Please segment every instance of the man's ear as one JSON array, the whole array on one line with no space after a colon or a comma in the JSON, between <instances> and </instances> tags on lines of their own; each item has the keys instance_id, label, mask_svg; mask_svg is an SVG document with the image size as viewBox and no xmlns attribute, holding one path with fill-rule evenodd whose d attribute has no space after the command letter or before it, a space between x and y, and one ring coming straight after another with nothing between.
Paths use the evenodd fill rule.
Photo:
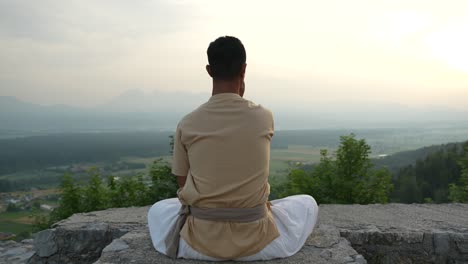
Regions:
<instances>
[{"instance_id":1,"label":"man's ear","mask_svg":"<svg viewBox=\"0 0 468 264\"><path fill-rule=\"evenodd\" d=\"M241 68L240 75L240 76L243 80L245 77L246 68L247 64L245 63L244 63Z\"/></svg>"},{"instance_id":2,"label":"man's ear","mask_svg":"<svg viewBox=\"0 0 468 264\"><path fill-rule=\"evenodd\" d=\"M245 83L246 82L242 81L241 86L239 92L239 94L242 98L245 92Z\"/></svg>"},{"instance_id":3,"label":"man's ear","mask_svg":"<svg viewBox=\"0 0 468 264\"><path fill-rule=\"evenodd\" d=\"M210 77L212 77L211 69L210 65L206 65L206 70Z\"/></svg>"}]
</instances>

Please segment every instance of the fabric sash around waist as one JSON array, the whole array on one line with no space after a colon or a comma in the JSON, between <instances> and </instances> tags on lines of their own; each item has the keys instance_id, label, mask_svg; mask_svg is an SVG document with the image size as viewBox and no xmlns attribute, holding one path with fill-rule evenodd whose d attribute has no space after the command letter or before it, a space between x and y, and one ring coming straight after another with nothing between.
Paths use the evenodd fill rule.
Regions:
<instances>
[{"instance_id":1,"label":"fabric sash around waist","mask_svg":"<svg viewBox=\"0 0 468 264\"><path fill-rule=\"evenodd\" d=\"M205 220L216 221L244 222L251 222L262 219L266 215L267 207L264 203L255 207L249 208L200 208L184 205L180 208L176 222L171 228L165 239L166 249L166 255L172 258L177 258L178 249L180 237L180 232L186 221L187 216L191 215L197 218Z\"/></svg>"}]
</instances>

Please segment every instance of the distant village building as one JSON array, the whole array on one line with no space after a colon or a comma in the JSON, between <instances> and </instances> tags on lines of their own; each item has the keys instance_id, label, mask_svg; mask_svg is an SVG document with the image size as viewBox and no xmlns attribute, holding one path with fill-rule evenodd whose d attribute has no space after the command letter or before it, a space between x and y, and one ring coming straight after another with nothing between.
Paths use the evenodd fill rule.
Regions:
<instances>
[{"instance_id":1,"label":"distant village building","mask_svg":"<svg viewBox=\"0 0 468 264\"><path fill-rule=\"evenodd\" d=\"M388 154L379 154L378 157L378 159L380 159L384 158L388 156Z\"/></svg>"},{"instance_id":2,"label":"distant village building","mask_svg":"<svg viewBox=\"0 0 468 264\"><path fill-rule=\"evenodd\" d=\"M15 199L11 198L9 200L8 198L6 202L8 203L15 204L16 204L20 202L20 200Z\"/></svg>"},{"instance_id":3,"label":"distant village building","mask_svg":"<svg viewBox=\"0 0 468 264\"><path fill-rule=\"evenodd\" d=\"M31 201L33 199L33 195L31 194L28 194L24 195L22 199L24 199L22 200L28 202Z\"/></svg>"},{"instance_id":4,"label":"distant village building","mask_svg":"<svg viewBox=\"0 0 468 264\"><path fill-rule=\"evenodd\" d=\"M40 209L48 211L52 211L53 209L53 207L49 205L45 204L41 204L40 207Z\"/></svg>"}]
</instances>

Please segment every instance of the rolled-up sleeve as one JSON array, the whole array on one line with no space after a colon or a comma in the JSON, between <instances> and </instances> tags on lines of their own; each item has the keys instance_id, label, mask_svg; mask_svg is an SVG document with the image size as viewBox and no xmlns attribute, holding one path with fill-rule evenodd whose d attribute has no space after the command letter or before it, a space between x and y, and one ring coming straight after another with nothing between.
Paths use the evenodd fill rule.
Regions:
<instances>
[{"instance_id":1,"label":"rolled-up sleeve","mask_svg":"<svg viewBox=\"0 0 468 264\"><path fill-rule=\"evenodd\" d=\"M173 162L172 160L172 173L177 176L187 176L188 172L190 166L189 165L188 155L186 147L184 146L181 139L182 137L182 132L179 124L177 127L175 136L174 137Z\"/></svg>"}]
</instances>

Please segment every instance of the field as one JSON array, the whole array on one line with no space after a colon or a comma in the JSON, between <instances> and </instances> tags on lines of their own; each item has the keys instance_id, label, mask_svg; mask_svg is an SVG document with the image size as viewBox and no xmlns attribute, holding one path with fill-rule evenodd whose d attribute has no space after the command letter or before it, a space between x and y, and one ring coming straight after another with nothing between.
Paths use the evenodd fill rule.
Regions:
<instances>
[{"instance_id":1,"label":"field","mask_svg":"<svg viewBox=\"0 0 468 264\"><path fill-rule=\"evenodd\" d=\"M288 145L288 147L284 149L271 149L270 170L270 176L281 177L287 175L289 169L295 166L303 164L308 164L317 163L320 159L320 148L310 146L300 145Z\"/></svg>"},{"instance_id":2,"label":"field","mask_svg":"<svg viewBox=\"0 0 468 264\"><path fill-rule=\"evenodd\" d=\"M41 190L37 189L30 191L21 191L4 193L0 193L0 232L11 233L19 235L18 240L29 236L27 235L32 231L34 219L33 214L48 214L49 211L40 210L38 207L45 204L52 207L57 205L57 195L60 191L55 188ZM5 211L10 200L16 200L17 211Z\"/></svg>"},{"instance_id":3,"label":"field","mask_svg":"<svg viewBox=\"0 0 468 264\"><path fill-rule=\"evenodd\" d=\"M0 213L0 232L4 232L18 234L16 235L26 232L32 232L32 224L34 218L30 217L31 213L24 211L19 212L6 212Z\"/></svg>"}]
</instances>

